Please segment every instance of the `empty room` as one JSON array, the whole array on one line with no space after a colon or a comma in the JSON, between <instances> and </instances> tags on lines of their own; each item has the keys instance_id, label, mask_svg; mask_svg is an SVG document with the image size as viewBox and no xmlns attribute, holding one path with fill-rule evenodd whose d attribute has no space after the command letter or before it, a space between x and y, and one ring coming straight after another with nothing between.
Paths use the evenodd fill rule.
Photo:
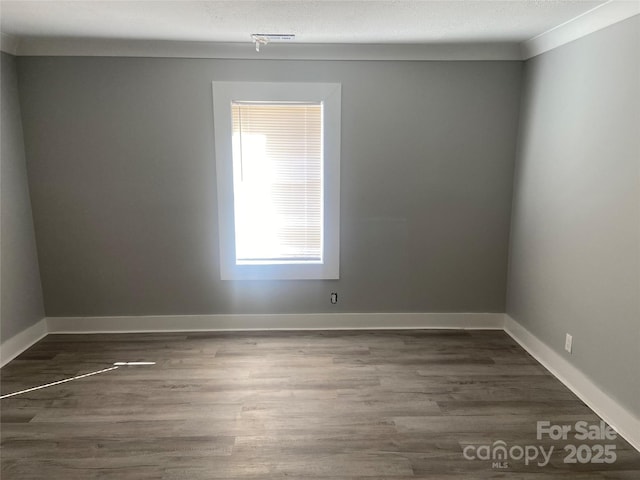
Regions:
<instances>
[{"instance_id":1,"label":"empty room","mask_svg":"<svg viewBox=\"0 0 640 480\"><path fill-rule=\"evenodd\" d=\"M0 476L3 480L419 479L628 480L640 478L640 0L392 1L62 1L0 0L1 53Z\"/></svg>"}]
</instances>

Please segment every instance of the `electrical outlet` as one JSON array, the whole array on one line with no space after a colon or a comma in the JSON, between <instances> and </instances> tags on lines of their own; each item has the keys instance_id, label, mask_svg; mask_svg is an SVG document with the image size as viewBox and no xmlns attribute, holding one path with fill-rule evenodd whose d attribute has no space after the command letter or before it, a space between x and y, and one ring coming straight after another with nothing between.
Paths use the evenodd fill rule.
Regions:
<instances>
[{"instance_id":1,"label":"electrical outlet","mask_svg":"<svg viewBox=\"0 0 640 480\"><path fill-rule=\"evenodd\" d=\"M566 335L565 344L565 350L570 353L572 352L572 335L571 335L567 333Z\"/></svg>"},{"instance_id":2,"label":"electrical outlet","mask_svg":"<svg viewBox=\"0 0 640 480\"><path fill-rule=\"evenodd\" d=\"M337 292L332 292L330 298L331 304L336 304L338 300L338 296Z\"/></svg>"}]
</instances>

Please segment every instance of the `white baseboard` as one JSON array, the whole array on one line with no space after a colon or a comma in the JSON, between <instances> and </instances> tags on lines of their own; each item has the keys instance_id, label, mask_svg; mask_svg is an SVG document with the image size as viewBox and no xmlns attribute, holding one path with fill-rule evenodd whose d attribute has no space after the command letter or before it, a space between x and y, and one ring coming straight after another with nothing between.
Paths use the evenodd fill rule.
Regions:
<instances>
[{"instance_id":1,"label":"white baseboard","mask_svg":"<svg viewBox=\"0 0 640 480\"><path fill-rule=\"evenodd\" d=\"M342 313L328 314L257 314L150 316L74 317L47 317L48 333L90 333L209 331L279 330L336 330L359 329L418 329L422 328L443 329L503 329L504 314L500 313Z\"/></svg>"},{"instance_id":2,"label":"white baseboard","mask_svg":"<svg viewBox=\"0 0 640 480\"><path fill-rule=\"evenodd\" d=\"M107 333L215 331L302 330L413 329L485 329L504 330L530 354L610 425L635 448L640 451L640 419L623 407L597 386L583 373L509 316L501 313L335 313L337 314L201 315L147 316L80 317L49 317L4 342L0 349L0 365L4 365L49 333Z\"/></svg>"},{"instance_id":3,"label":"white baseboard","mask_svg":"<svg viewBox=\"0 0 640 480\"><path fill-rule=\"evenodd\" d=\"M0 366L3 366L36 343L48 334L46 318L40 321L16 335L3 342L0 346Z\"/></svg>"},{"instance_id":4,"label":"white baseboard","mask_svg":"<svg viewBox=\"0 0 640 480\"><path fill-rule=\"evenodd\" d=\"M640 419L621 405L598 387L591 379L512 318L505 314L504 330L508 334L541 364L582 400L582 401L631 444L636 450L640 451Z\"/></svg>"}]
</instances>

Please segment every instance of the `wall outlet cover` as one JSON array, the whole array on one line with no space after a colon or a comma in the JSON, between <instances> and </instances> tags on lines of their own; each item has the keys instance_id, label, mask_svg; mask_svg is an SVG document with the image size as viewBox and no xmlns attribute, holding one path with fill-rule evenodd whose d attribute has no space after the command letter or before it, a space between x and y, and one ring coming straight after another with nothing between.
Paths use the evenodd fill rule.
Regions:
<instances>
[{"instance_id":1,"label":"wall outlet cover","mask_svg":"<svg viewBox=\"0 0 640 480\"><path fill-rule=\"evenodd\" d=\"M572 335L571 335L567 333L566 335L565 342L565 350L570 353L572 352Z\"/></svg>"}]
</instances>

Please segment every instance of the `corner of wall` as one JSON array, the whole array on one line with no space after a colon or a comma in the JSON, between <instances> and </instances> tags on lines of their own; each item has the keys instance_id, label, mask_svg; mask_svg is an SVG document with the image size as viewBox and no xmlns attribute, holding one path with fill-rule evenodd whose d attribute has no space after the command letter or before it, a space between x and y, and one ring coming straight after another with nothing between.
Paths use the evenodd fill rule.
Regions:
<instances>
[{"instance_id":1,"label":"corner of wall","mask_svg":"<svg viewBox=\"0 0 640 480\"><path fill-rule=\"evenodd\" d=\"M593 382L590 378L521 325L507 314L505 314L505 332L509 335L542 365L585 403L590 408L613 428L636 449L640 452L640 419L621 405Z\"/></svg>"},{"instance_id":2,"label":"corner of wall","mask_svg":"<svg viewBox=\"0 0 640 480\"><path fill-rule=\"evenodd\" d=\"M18 38L12 35L0 32L0 51L15 56L18 54L19 42Z\"/></svg>"},{"instance_id":3,"label":"corner of wall","mask_svg":"<svg viewBox=\"0 0 640 480\"><path fill-rule=\"evenodd\" d=\"M0 367L2 367L45 337L48 333L47 322L46 318L44 318L16 335L2 342L0 346Z\"/></svg>"}]
</instances>

